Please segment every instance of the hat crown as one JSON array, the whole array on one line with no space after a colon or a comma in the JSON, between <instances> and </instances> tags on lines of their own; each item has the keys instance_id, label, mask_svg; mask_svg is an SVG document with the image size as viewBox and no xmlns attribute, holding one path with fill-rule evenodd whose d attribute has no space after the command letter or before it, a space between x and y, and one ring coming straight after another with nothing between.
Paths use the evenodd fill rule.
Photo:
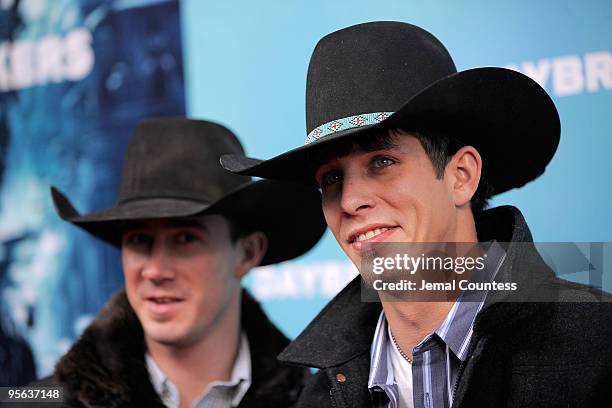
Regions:
<instances>
[{"instance_id":1,"label":"hat crown","mask_svg":"<svg viewBox=\"0 0 612 408\"><path fill-rule=\"evenodd\" d=\"M434 82L457 71L451 56L441 42L428 32L414 25L398 22L373 22L352 26L332 33L321 39L313 52L308 69L306 99L306 112L307 134L320 127L341 119L365 113L395 112L412 97Z\"/></svg>"},{"instance_id":2,"label":"hat crown","mask_svg":"<svg viewBox=\"0 0 612 408\"><path fill-rule=\"evenodd\" d=\"M156 118L143 121L136 127L133 137L128 146L123 166L118 199L119 205L134 200L154 198L175 198L208 203L212 203L240 185L249 181L250 177L234 175L221 168L218 158L224 154L244 154L243 148L234 134L226 128L218 124L206 121L178 118Z\"/></svg>"}]
</instances>

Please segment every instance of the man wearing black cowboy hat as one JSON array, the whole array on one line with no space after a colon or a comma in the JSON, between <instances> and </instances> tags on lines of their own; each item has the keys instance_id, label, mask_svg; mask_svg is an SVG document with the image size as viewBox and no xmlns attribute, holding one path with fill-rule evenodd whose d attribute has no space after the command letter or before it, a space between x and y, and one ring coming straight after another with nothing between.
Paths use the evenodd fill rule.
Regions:
<instances>
[{"instance_id":1,"label":"man wearing black cowboy hat","mask_svg":"<svg viewBox=\"0 0 612 408\"><path fill-rule=\"evenodd\" d=\"M53 377L37 385L62 384L68 406L141 407L287 407L295 402L307 373L306 369L281 366L275 357L290 342L267 318L257 302L241 286L241 279L252 267L289 260L304 253L317 243L325 228L318 190L274 181L251 182L249 177L234 175L221 168L219 158L223 153L244 154L237 138L225 127L211 122L177 118L144 120L136 129L125 156L118 201L116 207L85 215L79 215L65 196L52 187L54 204L61 218L120 248L126 289L115 295L65 356L58 363Z\"/></svg>"},{"instance_id":2,"label":"man wearing black cowboy hat","mask_svg":"<svg viewBox=\"0 0 612 408\"><path fill-rule=\"evenodd\" d=\"M362 256L376 243L489 242L483 275L491 282L516 282L521 289L511 296L489 291L469 302L402 302L362 303L359 278L349 284L279 356L282 361L321 369L302 395L299 406L369 407L580 407L609 405L608 389L612 381L612 304L598 301L589 288L557 279L535 250L527 224L518 208L504 206L484 211L488 197L526 184L542 174L559 144L560 124L555 106L543 89L523 74L500 68L481 68L458 72L445 47L431 34L416 26L395 22L374 22L349 27L324 37L315 48L309 66L307 82L307 144L266 161L236 156L224 156L221 163L229 170L243 174L320 186L323 195L322 206L326 221L342 249L362 273Z\"/></svg>"}]
</instances>

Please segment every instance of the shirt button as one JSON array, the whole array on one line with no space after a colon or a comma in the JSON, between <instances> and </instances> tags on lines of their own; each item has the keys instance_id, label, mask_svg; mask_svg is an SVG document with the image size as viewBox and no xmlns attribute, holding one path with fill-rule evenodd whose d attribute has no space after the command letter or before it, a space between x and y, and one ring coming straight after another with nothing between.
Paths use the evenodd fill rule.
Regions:
<instances>
[{"instance_id":1,"label":"shirt button","mask_svg":"<svg viewBox=\"0 0 612 408\"><path fill-rule=\"evenodd\" d=\"M345 382L347 378L346 377L343 373L339 373L335 375L338 382L343 383Z\"/></svg>"}]
</instances>

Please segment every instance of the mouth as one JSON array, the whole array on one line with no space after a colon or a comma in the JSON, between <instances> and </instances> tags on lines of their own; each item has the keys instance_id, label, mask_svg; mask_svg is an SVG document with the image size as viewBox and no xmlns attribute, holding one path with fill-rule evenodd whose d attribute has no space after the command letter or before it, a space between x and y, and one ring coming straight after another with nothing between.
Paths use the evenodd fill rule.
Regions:
<instances>
[{"instance_id":1,"label":"mouth","mask_svg":"<svg viewBox=\"0 0 612 408\"><path fill-rule=\"evenodd\" d=\"M182 299L173 297L147 297L146 300L158 304L168 304L182 301Z\"/></svg>"},{"instance_id":2,"label":"mouth","mask_svg":"<svg viewBox=\"0 0 612 408\"><path fill-rule=\"evenodd\" d=\"M390 230L397 228L397 226L378 226L374 227L367 227L356 231L350 234L348 240L349 244L365 242L374 238L380 236Z\"/></svg>"},{"instance_id":3,"label":"mouth","mask_svg":"<svg viewBox=\"0 0 612 408\"><path fill-rule=\"evenodd\" d=\"M371 225L355 231L349 235L349 244L353 251L360 255L364 251L368 250L369 244L377 242L385 242L389 237L395 233L399 226L383 225Z\"/></svg>"},{"instance_id":4,"label":"mouth","mask_svg":"<svg viewBox=\"0 0 612 408\"><path fill-rule=\"evenodd\" d=\"M164 296L149 296L145 298L145 302L146 308L153 317L157 319L165 319L170 318L178 313L181 305L185 299L172 296L162 295Z\"/></svg>"}]
</instances>

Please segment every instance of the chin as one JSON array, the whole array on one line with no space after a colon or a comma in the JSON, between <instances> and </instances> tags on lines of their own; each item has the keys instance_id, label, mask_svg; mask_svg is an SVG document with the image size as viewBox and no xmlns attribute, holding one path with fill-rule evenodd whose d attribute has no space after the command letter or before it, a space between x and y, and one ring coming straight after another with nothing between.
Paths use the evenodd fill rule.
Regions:
<instances>
[{"instance_id":1,"label":"chin","mask_svg":"<svg viewBox=\"0 0 612 408\"><path fill-rule=\"evenodd\" d=\"M162 335L158 336L147 334L148 339L153 342L164 346L171 347L179 347L185 343L182 338L172 335Z\"/></svg>"},{"instance_id":2,"label":"chin","mask_svg":"<svg viewBox=\"0 0 612 408\"><path fill-rule=\"evenodd\" d=\"M174 322L148 322L143 325L143 330L146 337L150 340L163 345L170 346L174 345L178 346L185 343L188 336L180 326Z\"/></svg>"}]
</instances>

